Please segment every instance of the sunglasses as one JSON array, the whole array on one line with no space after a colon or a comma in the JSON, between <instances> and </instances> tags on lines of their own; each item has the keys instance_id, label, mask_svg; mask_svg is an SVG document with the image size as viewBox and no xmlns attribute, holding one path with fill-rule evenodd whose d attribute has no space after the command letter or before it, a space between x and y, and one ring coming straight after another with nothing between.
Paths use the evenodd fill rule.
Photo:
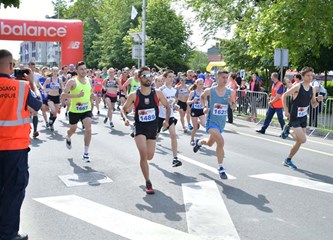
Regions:
<instances>
[{"instance_id":1,"label":"sunglasses","mask_svg":"<svg viewBox=\"0 0 333 240\"><path fill-rule=\"evenodd\" d=\"M153 75L149 73L150 74L146 74L140 75L144 78L149 78L153 77Z\"/></svg>"}]
</instances>

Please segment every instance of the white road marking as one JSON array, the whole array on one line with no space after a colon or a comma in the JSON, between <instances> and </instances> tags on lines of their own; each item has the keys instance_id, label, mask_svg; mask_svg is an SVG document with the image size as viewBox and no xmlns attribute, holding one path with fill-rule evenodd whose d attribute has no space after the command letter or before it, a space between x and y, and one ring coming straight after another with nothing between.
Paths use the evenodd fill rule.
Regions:
<instances>
[{"instance_id":1,"label":"white road marking","mask_svg":"<svg viewBox=\"0 0 333 240\"><path fill-rule=\"evenodd\" d=\"M189 233L203 237L208 237L205 239L224 240L240 240L239 236L219 191L215 182L213 181L203 181L205 182L188 183L182 184L183 194L186 211L186 215Z\"/></svg>"},{"instance_id":2,"label":"white road marking","mask_svg":"<svg viewBox=\"0 0 333 240\"><path fill-rule=\"evenodd\" d=\"M270 181L277 182L281 183L310 189L329 193L333 193L333 185L331 184L316 181L303 178L295 177L292 176L275 173L268 173L266 174L250 175L250 177L267 180Z\"/></svg>"},{"instance_id":3,"label":"white road marking","mask_svg":"<svg viewBox=\"0 0 333 240\"><path fill-rule=\"evenodd\" d=\"M292 144L286 143L281 141L274 140L258 136L252 134L242 133L244 132L234 131L238 134L246 136L253 138L259 139L275 143L292 147L294 145ZM333 153L322 152L322 151L317 150L301 146L300 148L304 150L305 150L317 153L324 155L331 156L333 157Z\"/></svg>"},{"instance_id":4,"label":"white road marking","mask_svg":"<svg viewBox=\"0 0 333 240\"><path fill-rule=\"evenodd\" d=\"M197 166L202 168L215 174L219 175L217 168L214 168L208 165L202 163L198 161L192 159L181 154L178 154L177 157L182 160ZM161 146L159 146L155 147L161 151L167 152L169 154L173 154L171 153L173 152L168 149L164 148ZM237 178L233 176L228 173L228 169L226 169L227 171L227 175L229 180L233 180Z\"/></svg>"},{"instance_id":5,"label":"white road marking","mask_svg":"<svg viewBox=\"0 0 333 240\"><path fill-rule=\"evenodd\" d=\"M64 213L96 226L125 238L132 240L168 240L172 239L174 240L178 239L187 240L199 240L203 238L180 231L145 219L120 211L74 195L69 195L63 196L40 198L33 199L39 202Z\"/></svg>"}]
</instances>

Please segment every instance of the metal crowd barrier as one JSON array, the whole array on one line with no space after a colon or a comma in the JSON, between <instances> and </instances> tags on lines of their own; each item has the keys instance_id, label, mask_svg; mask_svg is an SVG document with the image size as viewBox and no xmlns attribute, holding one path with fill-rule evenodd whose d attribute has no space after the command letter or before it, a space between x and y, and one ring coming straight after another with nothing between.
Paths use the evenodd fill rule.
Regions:
<instances>
[{"instance_id":1,"label":"metal crowd barrier","mask_svg":"<svg viewBox=\"0 0 333 240\"><path fill-rule=\"evenodd\" d=\"M237 90L236 94L237 96L237 114L238 116L242 115L246 115L249 119L254 120L261 119L265 118L268 107L269 97L267 93L263 92L258 92L246 90Z\"/></svg>"},{"instance_id":2,"label":"metal crowd barrier","mask_svg":"<svg viewBox=\"0 0 333 240\"><path fill-rule=\"evenodd\" d=\"M312 108L311 104L308 111L308 127L309 125L311 131L310 135L317 129L323 128L326 130L330 130L330 132L325 136L327 137L333 129L333 98L328 98L319 104L317 108Z\"/></svg>"},{"instance_id":3,"label":"metal crowd barrier","mask_svg":"<svg viewBox=\"0 0 333 240\"><path fill-rule=\"evenodd\" d=\"M236 94L237 96L237 116L246 116L252 120L259 120L258 124L266 117L266 113L268 108L269 97L267 93L263 92L257 92L246 90L237 90ZM320 103L317 108L312 108L310 104L308 111L308 125L311 131L310 135L318 128L322 128L329 131L326 137L333 131L333 98L329 98Z\"/></svg>"}]
</instances>

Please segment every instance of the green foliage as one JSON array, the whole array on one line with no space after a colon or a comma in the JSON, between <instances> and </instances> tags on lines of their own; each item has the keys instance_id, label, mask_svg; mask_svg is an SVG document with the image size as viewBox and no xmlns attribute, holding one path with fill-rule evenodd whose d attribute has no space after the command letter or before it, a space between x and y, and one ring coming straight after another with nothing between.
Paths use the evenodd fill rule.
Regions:
<instances>
[{"instance_id":1,"label":"green foliage","mask_svg":"<svg viewBox=\"0 0 333 240\"><path fill-rule=\"evenodd\" d=\"M0 4L3 4L5 8L10 7L12 7L19 8L20 4L20 0L0 0Z\"/></svg>"},{"instance_id":2,"label":"green foliage","mask_svg":"<svg viewBox=\"0 0 333 240\"><path fill-rule=\"evenodd\" d=\"M333 97L333 81L328 81L326 87L327 92L329 97Z\"/></svg>"},{"instance_id":3,"label":"green foliage","mask_svg":"<svg viewBox=\"0 0 333 240\"><path fill-rule=\"evenodd\" d=\"M230 30L232 26L234 29L234 38L229 41L222 41L222 50L227 62L231 65L244 68L253 67L257 64L262 68L273 68L273 56L275 48L285 48L289 49L289 55L290 65L294 68L304 66L304 59L307 59L307 65L314 66L321 71L333 68L332 57L327 62L326 51L331 49L333 45L333 26L331 23L333 15L333 0L286 0L282 1L266 0L216 0L212 1L202 0L185 0L189 6L195 10L201 22L205 27L208 32L208 36L220 29Z\"/></svg>"},{"instance_id":4,"label":"green foliage","mask_svg":"<svg viewBox=\"0 0 333 240\"><path fill-rule=\"evenodd\" d=\"M202 72L206 72L206 67L208 64L208 57L206 53L204 52L198 51L194 51L192 56L189 61L189 68L195 70L199 70Z\"/></svg>"},{"instance_id":5,"label":"green foliage","mask_svg":"<svg viewBox=\"0 0 333 240\"><path fill-rule=\"evenodd\" d=\"M89 67L95 67L112 66L118 68L135 65L137 60L132 60L131 52L132 50L131 46L135 44L130 37L130 33L141 31L141 24L142 0L78 0L70 5L65 0L61 0L60 8L61 18L73 18L82 20L84 24L84 52L85 60ZM149 0L147 7L146 32L150 39L146 43L146 65L152 66L154 63L163 67L167 66L175 70L186 68L186 64L191 54L191 50L187 43L189 35L182 18L178 16L171 10L169 1L155 0ZM135 6L139 13L135 20L131 20L131 6Z\"/></svg>"}]
</instances>

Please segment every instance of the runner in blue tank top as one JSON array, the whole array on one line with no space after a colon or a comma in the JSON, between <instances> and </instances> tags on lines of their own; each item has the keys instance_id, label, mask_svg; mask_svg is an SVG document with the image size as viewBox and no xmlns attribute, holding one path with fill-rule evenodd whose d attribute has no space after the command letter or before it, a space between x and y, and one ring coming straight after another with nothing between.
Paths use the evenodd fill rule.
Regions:
<instances>
[{"instance_id":1,"label":"runner in blue tank top","mask_svg":"<svg viewBox=\"0 0 333 240\"><path fill-rule=\"evenodd\" d=\"M199 150L202 145L206 145L211 146L216 142L216 153L218 165L218 171L221 179L227 179L227 175L225 170L222 165L224 156L224 140L222 134L225 126L228 109L228 103L232 109L235 109L236 105L234 101L233 102L235 91L226 88L227 81L229 72L220 70L217 74L217 85L214 87L208 88L202 93L200 97L201 105L204 106L204 113L207 114L206 127L206 131L210 134L208 138L201 139L197 139L194 146L193 151L196 152ZM207 100L208 96L210 99L207 106Z\"/></svg>"}]
</instances>

